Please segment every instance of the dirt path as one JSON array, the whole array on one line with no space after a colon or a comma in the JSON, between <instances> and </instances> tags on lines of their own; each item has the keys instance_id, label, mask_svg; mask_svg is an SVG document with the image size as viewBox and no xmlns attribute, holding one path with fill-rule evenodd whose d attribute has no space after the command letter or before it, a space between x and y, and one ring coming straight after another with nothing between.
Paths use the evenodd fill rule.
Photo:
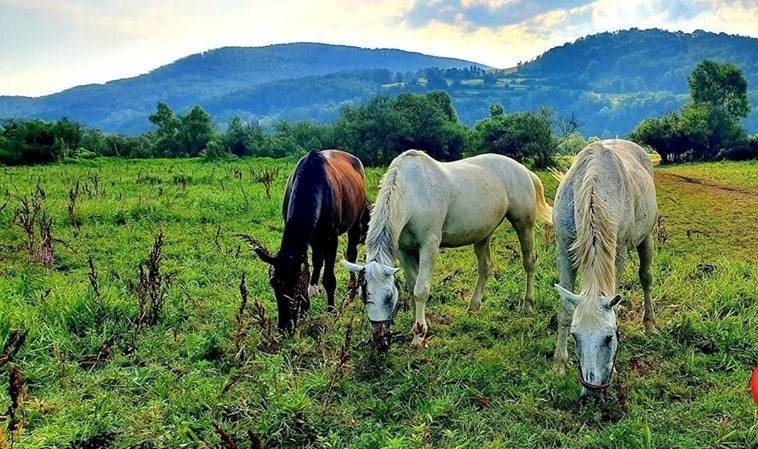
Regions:
<instances>
[{"instance_id":1,"label":"dirt path","mask_svg":"<svg viewBox=\"0 0 758 449\"><path fill-rule=\"evenodd\" d=\"M726 191L749 196L754 201L758 200L758 189L754 189L746 186L737 186L713 180L680 175L679 174L663 172L657 172L655 175L657 182L678 183L686 183L695 184L699 186L703 186L706 190L713 189Z\"/></svg>"},{"instance_id":2,"label":"dirt path","mask_svg":"<svg viewBox=\"0 0 758 449\"><path fill-rule=\"evenodd\" d=\"M734 260L741 260L753 263L758 261L758 189L747 186L738 186L710 179L681 175L674 173L660 171L655 173L660 213L669 236L669 241L663 245L703 260L711 260L715 258L726 256Z\"/></svg>"}]
</instances>

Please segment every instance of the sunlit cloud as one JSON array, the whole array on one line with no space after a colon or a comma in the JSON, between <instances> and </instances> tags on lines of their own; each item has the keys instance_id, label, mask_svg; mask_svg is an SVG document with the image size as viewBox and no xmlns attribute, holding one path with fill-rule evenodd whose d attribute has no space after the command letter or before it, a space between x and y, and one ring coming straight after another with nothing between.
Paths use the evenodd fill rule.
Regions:
<instances>
[{"instance_id":1,"label":"sunlit cloud","mask_svg":"<svg viewBox=\"0 0 758 449\"><path fill-rule=\"evenodd\" d=\"M304 0L252 1L221 0L210 4L204 0L172 0L159 2L143 0L114 0L106 2L88 2L69 0L0 0L0 94L43 95L81 84L96 83L140 74L187 55L224 46L253 46L303 41L401 49L470 60L496 67L510 67L521 61L530 60L550 48L589 34L635 27L690 31L697 29L757 36L758 6L754 1L699 0L627 0L620 2L613 0L422 0L410 2L403 0L328 0L309 2Z\"/></svg>"}]
</instances>

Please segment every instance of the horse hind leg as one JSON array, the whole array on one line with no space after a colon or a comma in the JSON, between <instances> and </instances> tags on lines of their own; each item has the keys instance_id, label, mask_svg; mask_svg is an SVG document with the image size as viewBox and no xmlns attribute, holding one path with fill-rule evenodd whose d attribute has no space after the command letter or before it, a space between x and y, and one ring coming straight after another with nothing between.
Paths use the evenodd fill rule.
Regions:
<instances>
[{"instance_id":1,"label":"horse hind leg","mask_svg":"<svg viewBox=\"0 0 758 449\"><path fill-rule=\"evenodd\" d=\"M646 333L651 334L657 333L656 321L655 314L652 303L652 263L654 248L652 236L649 234L637 248L640 261L639 276L643 288L644 298L644 308L643 323Z\"/></svg>"},{"instance_id":2,"label":"horse hind leg","mask_svg":"<svg viewBox=\"0 0 758 449\"><path fill-rule=\"evenodd\" d=\"M475 288L468 308L469 312L475 312L479 310L481 306L481 302L483 294L483 290L492 268L492 260L490 242L492 236L488 236L487 238L475 244L474 249L478 263L478 276Z\"/></svg>"},{"instance_id":3,"label":"horse hind leg","mask_svg":"<svg viewBox=\"0 0 758 449\"><path fill-rule=\"evenodd\" d=\"M325 246L324 257L324 266L323 285L325 289L327 297L327 309L330 313L334 311L334 295L336 288L336 277L334 273L334 269L338 245L338 238L334 236L329 238Z\"/></svg>"},{"instance_id":4,"label":"horse hind leg","mask_svg":"<svg viewBox=\"0 0 758 449\"><path fill-rule=\"evenodd\" d=\"M308 300L318 294L318 284L324 260L324 249L320 246L311 245L313 271L312 269L307 295L308 293Z\"/></svg>"},{"instance_id":5,"label":"horse hind leg","mask_svg":"<svg viewBox=\"0 0 758 449\"><path fill-rule=\"evenodd\" d=\"M536 255L534 249L534 230L535 220L533 216L522 220L516 220L512 221L513 226L517 234L521 249L523 265L526 276L526 287L523 305L524 310L528 312L532 311L534 302L533 286L534 282L534 276L536 261Z\"/></svg>"}]
</instances>

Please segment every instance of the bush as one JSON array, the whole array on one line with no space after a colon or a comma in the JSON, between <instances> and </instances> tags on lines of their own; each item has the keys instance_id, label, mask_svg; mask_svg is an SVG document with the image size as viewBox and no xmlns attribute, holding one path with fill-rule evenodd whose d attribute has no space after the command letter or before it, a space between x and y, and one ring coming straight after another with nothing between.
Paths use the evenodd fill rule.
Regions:
<instances>
[{"instance_id":1,"label":"bush","mask_svg":"<svg viewBox=\"0 0 758 449\"><path fill-rule=\"evenodd\" d=\"M734 147L727 150L723 150L719 155L720 159L739 161L751 160L758 159L758 135L754 135L748 139L742 144Z\"/></svg>"}]
</instances>

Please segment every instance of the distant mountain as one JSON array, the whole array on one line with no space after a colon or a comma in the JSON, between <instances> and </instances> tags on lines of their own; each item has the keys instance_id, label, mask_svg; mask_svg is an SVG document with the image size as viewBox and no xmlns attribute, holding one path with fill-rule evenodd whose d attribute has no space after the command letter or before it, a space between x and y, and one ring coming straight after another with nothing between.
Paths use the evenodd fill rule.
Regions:
<instances>
[{"instance_id":1,"label":"distant mountain","mask_svg":"<svg viewBox=\"0 0 758 449\"><path fill-rule=\"evenodd\" d=\"M189 56L140 76L105 83L81 86L39 98L0 96L0 117L37 117L45 119L57 119L64 116L110 131L136 132L151 127L145 117L154 110L158 101L166 102L176 109L181 110L208 99L276 80L294 79L347 71L381 68L396 72L416 71L428 67L465 67L476 63L457 59L439 57L392 49L368 49L356 47L310 43L297 43L258 47L227 47Z\"/></svg>"},{"instance_id":2,"label":"distant mountain","mask_svg":"<svg viewBox=\"0 0 758 449\"><path fill-rule=\"evenodd\" d=\"M551 83L600 92L667 91L675 93L687 93L686 78L695 66L704 59L732 63L740 67L750 85L758 89L758 39L747 37L698 31L692 33L672 32L656 29L645 30L632 29L624 31L591 35L552 49L519 68L520 75L550 79Z\"/></svg>"},{"instance_id":3,"label":"distant mountain","mask_svg":"<svg viewBox=\"0 0 758 449\"><path fill-rule=\"evenodd\" d=\"M187 57L139 77L98 85L82 86L42 98L0 97L0 116L37 117L55 119L65 116L108 131L135 133L151 128L145 116L154 111L157 101L164 101L180 112L197 103L210 112L219 123L224 123L233 115L266 122L283 119L329 121L337 117L340 107L347 103L360 103L378 94L393 96L403 92L421 92L444 89L453 97L460 120L469 126L489 114L489 105L498 101L508 113L549 105L562 114L576 114L584 124L581 130L584 135L605 137L624 136L644 117L657 116L678 108L688 101L686 78L696 64L705 59L733 63L739 67L748 81L750 101L754 111L744 124L751 133L758 133L758 39L698 31L691 33L631 29L624 31L597 34L554 48L513 70L479 70L480 65L469 61L441 58L396 50L375 50L319 44L293 44L254 48L226 48Z\"/></svg>"}]
</instances>

